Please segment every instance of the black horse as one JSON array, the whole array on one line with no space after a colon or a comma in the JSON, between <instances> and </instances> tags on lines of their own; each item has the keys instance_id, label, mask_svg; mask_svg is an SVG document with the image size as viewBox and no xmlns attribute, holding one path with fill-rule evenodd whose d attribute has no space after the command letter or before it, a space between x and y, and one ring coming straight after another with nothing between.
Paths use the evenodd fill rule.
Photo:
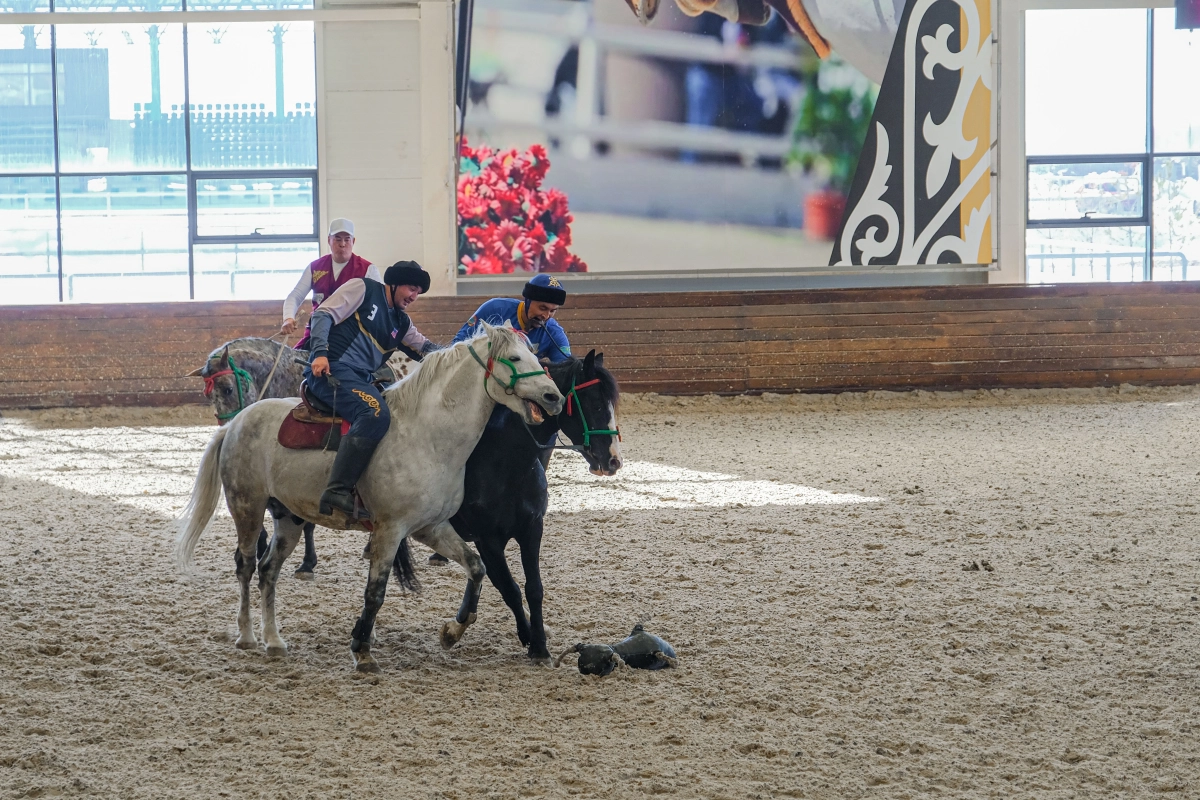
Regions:
<instances>
[{"instance_id":1,"label":"black horse","mask_svg":"<svg viewBox=\"0 0 1200 800\"><path fill-rule=\"evenodd\" d=\"M467 463L462 506L449 521L461 537L475 544L491 581L515 616L518 637L534 661L550 661L543 621L543 591L539 560L544 518L549 500L545 470L558 433L561 429L587 461L593 475L614 475L621 465L615 416L620 394L615 378L603 366L603 355L592 351L583 359L572 359L547 366L550 376L568 400L561 413L532 428L514 414L501 414L486 430ZM478 589L469 580L462 605L454 623L447 623L442 632L443 647L452 647L476 616ZM515 538L520 550L530 617L526 619L520 588L510 572L504 554L507 544Z\"/></svg>"}]
</instances>

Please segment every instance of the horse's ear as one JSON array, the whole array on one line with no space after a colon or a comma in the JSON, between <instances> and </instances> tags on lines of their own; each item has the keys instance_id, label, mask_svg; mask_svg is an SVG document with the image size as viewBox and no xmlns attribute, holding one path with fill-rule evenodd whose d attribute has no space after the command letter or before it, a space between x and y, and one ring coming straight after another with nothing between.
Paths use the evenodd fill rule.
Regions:
<instances>
[{"instance_id":1,"label":"horse's ear","mask_svg":"<svg viewBox=\"0 0 1200 800\"><path fill-rule=\"evenodd\" d=\"M603 368L603 352L597 353L594 362L595 367L599 368Z\"/></svg>"},{"instance_id":2,"label":"horse's ear","mask_svg":"<svg viewBox=\"0 0 1200 800\"><path fill-rule=\"evenodd\" d=\"M591 372L593 371L596 359L596 353L594 349L591 349L585 357L583 365L585 372Z\"/></svg>"},{"instance_id":3,"label":"horse's ear","mask_svg":"<svg viewBox=\"0 0 1200 800\"><path fill-rule=\"evenodd\" d=\"M229 349L227 344L224 349L220 358L219 366L221 370L229 369Z\"/></svg>"},{"instance_id":4,"label":"horse's ear","mask_svg":"<svg viewBox=\"0 0 1200 800\"><path fill-rule=\"evenodd\" d=\"M205 367L200 367L188 373L185 377L197 377L202 376L204 371Z\"/></svg>"}]
</instances>

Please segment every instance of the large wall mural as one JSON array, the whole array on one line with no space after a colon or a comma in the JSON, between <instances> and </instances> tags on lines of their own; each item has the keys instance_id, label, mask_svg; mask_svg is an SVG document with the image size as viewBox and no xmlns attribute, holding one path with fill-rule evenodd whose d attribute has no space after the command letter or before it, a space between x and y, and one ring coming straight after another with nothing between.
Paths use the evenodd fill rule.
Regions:
<instances>
[{"instance_id":1,"label":"large wall mural","mask_svg":"<svg viewBox=\"0 0 1200 800\"><path fill-rule=\"evenodd\" d=\"M830 260L830 266L877 265L915 265L945 263L990 264L992 260L991 131L993 76L990 0L912 0L904 10L851 189L842 226Z\"/></svg>"}]
</instances>

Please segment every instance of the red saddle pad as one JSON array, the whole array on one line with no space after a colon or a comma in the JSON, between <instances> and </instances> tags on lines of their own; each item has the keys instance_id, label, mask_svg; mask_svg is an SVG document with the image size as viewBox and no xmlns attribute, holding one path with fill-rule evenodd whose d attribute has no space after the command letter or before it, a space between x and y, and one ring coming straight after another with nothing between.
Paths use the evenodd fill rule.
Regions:
<instances>
[{"instance_id":1,"label":"red saddle pad","mask_svg":"<svg viewBox=\"0 0 1200 800\"><path fill-rule=\"evenodd\" d=\"M343 419L340 424L318 423L305 422L297 419L293 413L288 413L280 427L277 438L280 445L289 449L321 449L336 450L340 442L340 438L348 432L351 424ZM297 410L306 408L303 403L297 406Z\"/></svg>"}]
</instances>

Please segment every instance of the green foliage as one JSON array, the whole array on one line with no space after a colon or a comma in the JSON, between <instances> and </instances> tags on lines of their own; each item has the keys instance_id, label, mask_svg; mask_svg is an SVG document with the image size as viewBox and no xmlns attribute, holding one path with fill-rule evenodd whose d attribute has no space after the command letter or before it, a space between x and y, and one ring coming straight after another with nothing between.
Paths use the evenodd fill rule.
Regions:
<instances>
[{"instance_id":1,"label":"green foliage","mask_svg":"<svg viewBox=\"0 0 1200 800\"><path fill-rule=\"evenodd\" d=\"M793 147L788 159L789 165L801 167L806 173L813 172L830 188L844 193L848 192L869 127L878 89L851 67L835 59L827 62L807 63L802 66L806 89L793 130Z\"/></svg>"}]
</instances>

